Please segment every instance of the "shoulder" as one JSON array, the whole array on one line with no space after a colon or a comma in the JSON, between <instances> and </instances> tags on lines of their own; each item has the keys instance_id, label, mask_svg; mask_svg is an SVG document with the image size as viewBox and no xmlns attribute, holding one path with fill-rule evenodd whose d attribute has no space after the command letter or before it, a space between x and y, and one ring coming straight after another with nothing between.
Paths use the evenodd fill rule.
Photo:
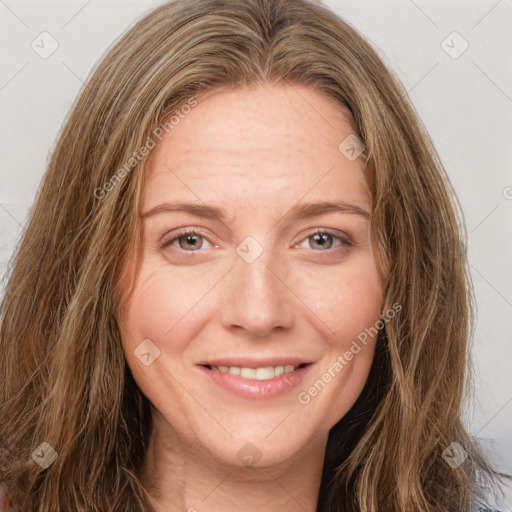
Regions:
<instances>
[{"instance_id":1,"label":"shoulder","mask_svg":"<svg viewBox=\"0 0 512 512\"><path fill-rule=\"evenodd\" d=\"M11 495L8 487L6 483L2 480L0 480L0 512L20 512L19 509L14 508L11 499ZM486 509L480 508L475 512L501 512L494 509L484 508Z\"/></svg>"},{"instance_id":2,"label":"shoulder","mask_svg":"<svg viewBox=\"0 0 512 512\"><path fill-rule=\"evenodd\" d=\"M0 480L0 512L19 512L19 510L13 507L13 506L9 489L6 483L2 480Z\"/></svg>"}]
</instances>

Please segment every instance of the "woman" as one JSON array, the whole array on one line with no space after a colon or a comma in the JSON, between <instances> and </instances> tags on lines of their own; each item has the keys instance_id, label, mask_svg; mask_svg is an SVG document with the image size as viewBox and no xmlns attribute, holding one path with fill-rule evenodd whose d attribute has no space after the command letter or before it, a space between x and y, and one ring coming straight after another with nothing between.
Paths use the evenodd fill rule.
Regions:
<instances>
[{"instance_id":1,"label":"woman","mask_svg":"<svg viewBox=\"0 0 512 512\"><path fill-rule=\"evenodd\" d=\"M11 273L2 306L0 375L5 383L0 392L0 471L19 509L34 511L250 510L472 511L477 510L497 475L460 422L472 323L472 297L456 200L438 156L398 83L366 41L326 8L303 0L178 0L153 11L122 37L99 64L69 117L54 152Z\"/></svg>"}]
</instances>

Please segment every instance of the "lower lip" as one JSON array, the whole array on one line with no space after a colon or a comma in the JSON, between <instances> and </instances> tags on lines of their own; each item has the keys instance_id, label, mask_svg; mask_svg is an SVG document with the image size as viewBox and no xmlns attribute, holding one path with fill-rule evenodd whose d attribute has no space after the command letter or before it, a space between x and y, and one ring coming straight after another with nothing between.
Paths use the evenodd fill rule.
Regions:
<instances>
[{"instance_id":1,"label":"lower lip","mask_svg":"<svg viewBox=\"0 0 512 512\"><path fill-rule=\"evenodd\" d=\"M259 400L276 397L285 394L300 383L308 372L312 364L307 365L292 372L267 380L245 379L239 376L225 373L202 366L198 366L201 371L217 385L227 390L240 397Z\"/></svg>"}]
</instances>

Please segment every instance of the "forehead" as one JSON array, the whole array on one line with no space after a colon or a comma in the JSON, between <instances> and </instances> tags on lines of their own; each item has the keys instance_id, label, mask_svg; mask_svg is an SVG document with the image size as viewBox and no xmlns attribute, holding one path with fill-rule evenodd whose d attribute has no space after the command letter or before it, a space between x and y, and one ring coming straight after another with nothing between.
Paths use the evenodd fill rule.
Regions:
<instances>
[{"instance_id":1,"label":"forehead","mask_svg":"<svg viewBox=\"0 0 512 512\"><path fill-rule=\"evenodd\" d=\"M363 172L363 156L351 162L339 149L340 143L355 130L349 113L341 104L321 91L310 87L281 84L223 90L199 101L159 142L150 155L147 178L143 198L144 204L185 194L196 199L212 201L262 204L275 199L277 190L283 200L297 201L299 195L307 193L321 195L330 194L333 199L342 192L347 199L365 201L367 193Z\"/></svg>"}]
</instances>

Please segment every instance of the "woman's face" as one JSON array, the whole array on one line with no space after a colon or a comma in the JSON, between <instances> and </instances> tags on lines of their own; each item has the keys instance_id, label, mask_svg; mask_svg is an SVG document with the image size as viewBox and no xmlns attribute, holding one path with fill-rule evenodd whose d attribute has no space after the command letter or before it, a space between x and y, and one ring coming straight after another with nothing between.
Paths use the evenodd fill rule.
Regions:
<instances>
[{"instance_id":1,"label":"woman's face","mask_svg":"<svg viewBox=\"0 0 512 512\"><path fill-rule=\"evenodd\" d=\"M364 386L372 361L376 339L365 332L379 321L382 292L370 237L368 190L363 177L363 157L349 149L351 138L339 146L353 130L347 114L336 101L311 88L269 85L255 88L223 90L198 103L152 150L141 202L142 242L133 289L120 319L125 356L137 383L154 407L160 422L184 443L231 464L277 464L302 451L319 436L325 439L330 428L350 409ZM325 203L338 206L321 207Z\"/></svg>"}]
</instances>

